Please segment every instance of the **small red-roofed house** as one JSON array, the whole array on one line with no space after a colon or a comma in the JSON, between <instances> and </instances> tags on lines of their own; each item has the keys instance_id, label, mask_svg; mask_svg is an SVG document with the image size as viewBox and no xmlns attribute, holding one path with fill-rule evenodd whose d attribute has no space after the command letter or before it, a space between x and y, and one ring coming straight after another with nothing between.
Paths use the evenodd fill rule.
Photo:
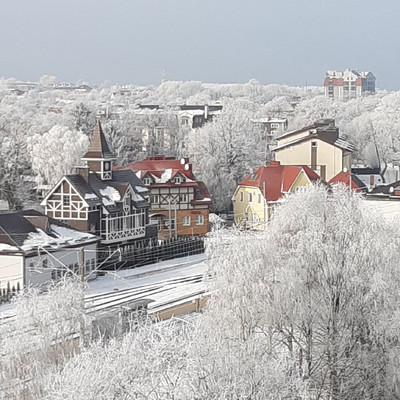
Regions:
<instances>
[{"instance_id":1,"label":"small red-roofed house","mask_svg":"<svg viewBox=\"0 0 400 400\"><path fill-rule=\"evenodd\" d=\"M248 228L262 230L272 214L273 210L277 204L282 203L287 195L294 192L300 187L306 186L321 179L311 168L305 166L281 165L277 160L259 168L240 183L237 188L233 196L234 220L237 225L244 226Z\"/></svg>"},{"instance_id":2,"label":"small red-roofed house","mask_svg":"<svg viewBox=\"0 0 400 400\"><path fill-rule=\"evenodd\" d=\"M162 155L158 155L120 167L115 168L115 170L132 170L151 191L151 200L150 217L158 222L158 238L163 239L181 236L203 235L209 232L209 208L211 204L211 199L207 188L203 182L197 180L192 171L192 165L187 158L178 159Z\"/></svg>"},{"instance_id":3,"label":"small red-roofed house","mask_svg":"<svg viewBox=\"0 0 400 400\"><path fill-rule=\"evenodd\" d=\"M354 174L350 174L350 171L341 171L328 182L329 185L339 185L341 184L346 186L350 188L358 193L362 193L366 191L366 187L364 183L355 175Z\"/></svg>"}]
</instances>

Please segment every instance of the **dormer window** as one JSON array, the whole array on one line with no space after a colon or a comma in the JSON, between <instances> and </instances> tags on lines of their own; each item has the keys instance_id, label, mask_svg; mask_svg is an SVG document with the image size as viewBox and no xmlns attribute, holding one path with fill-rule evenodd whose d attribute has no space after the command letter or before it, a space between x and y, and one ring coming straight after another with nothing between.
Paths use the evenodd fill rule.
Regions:
<instances>
[{"instance_id":1,"label":"dormer window","mask_svg":"<svg viewBox=\"0 0 400 400\"><path fill-rule=\"evenodd\" d=\"M177 175L174 179L174 183L177 184L183 183L182 182L182 177L178 176Z\"/></svg>"},{"instance_id":2,"label":"dormer window","mask_svg":"<svg viewBox=\"0 0 400 400\"><path fill-rule=\"evenodd\" d=\"M149 185L151 184L151 179L149 177L145 177L144 179L143 177L143 181L144 185L148 186Z\"/></svg>"}]
</instances>

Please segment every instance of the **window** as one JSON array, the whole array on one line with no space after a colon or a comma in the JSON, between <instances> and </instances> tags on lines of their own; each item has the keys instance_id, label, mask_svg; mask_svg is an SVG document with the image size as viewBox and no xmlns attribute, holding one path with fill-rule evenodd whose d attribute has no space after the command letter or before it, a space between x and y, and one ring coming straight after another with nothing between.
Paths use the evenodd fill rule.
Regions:
<instances>
[{"instance_id":1,"label":"window","mask_svg":"<svg viewBox=\"0 0 400 400\"><path fill-rule=\"evenodd\" d=\"M157 194L153 194L155 195L151 195L151 203L154 204L159 204L159 195Z\"/></svg>"},{"instance_id":2,"label":"window","mask_svg":"<svg viewBox=\"0 0 400 400\"><path fill-rule=\"evenodd\" d=\"M48 266L48 260L47 259L43 259L42 263L42 267L45 268L49 267Z\"/></svg>"},{"instance_id":3,"label":"window","mask_svg":"<svg viewBox=\"0 0 400 400\"><path fill-rule=\"evenodd\" d=\"M183 117L182 120L182 125L188 125L189 123L189 118L187 117Z\"/></svg>"},{"instance_id":4,"label":"window","mask_svg":"<svg viewBox=\"0 0 400 400\"><path fill-rule=\"evenodd\" d=\"M180 176L176 176L174 180L175 184L179 184L182 183L182 178Z\"/></svg>"},{"instance_id":5,"label":"window","mask_svg":"<svg viewBox=\"0 0 400 400\"><path fill-rule=\"evenodd\" d=\"M248 193L249 202L252 202L253 196L253 194L252 193Z\"/></svg>"},{"instance_id":6,"label":"window","mask_svg":"<svg viewBox=\"0 0 400 400\"><path fill-rule=\"evenodd\" d=\"M144 185L150 185L151 183L151 179L149 177L145 177L144 179L143 177L143 181Z\"/></svg>"},{"instance_id":7,"label":"window","mask_svg":"<svg viewBox=\"0 0 400 400\"><path fill-rule=\"evenodd\" d=\"M191 217L189 216L184 216L183 218L182 225L185 226L190 226L191 224Z\"/></svg>"},{"instance_id":8,"label":"window","mask_svg":"<svg viewBox=\"0 0 400 400\"><path fill-rule=\"evenodd\" d=\"M131 201L129 193L124 199L123 202L123 209L125 214L126 214L130 211L130 207Z\"/></svg>"},{"instance_id":9,"label":"window","mask_svg":"<svg viewBox=\"0 0 400 400\"><path fill-rule=\"evenodd\" d=\"M63 206L65 207L69 207L70 205L70 199L69 195L65 195L64 193L63 200Z\"/></svg>"},{"instance_id":10,"label":"window","mask_svg":"<svg viewBox=\"0 0 400 400\"><path fill-rule=\"evenodd\" d=\"M271 128L279 128L279 123L271 123Z\"/></svg>"},{"instance_id":11,"label":"window","mask_svg":"<svg viewBox=\"0 0 400 400\"><path fill-rule=\"evenodd\" d=\"M170 230L168 229L174 230L175 228L175 219L170 219L172 220L166 219L164 219L164 230Z\"/></svg>"},{"instance_id":12,"label":"window","mask_svg":"<svg viewBox=\"0 0 400 400\"><path fill-rule=\"evenodd\" d=\"M244 202L242 201L244 201L244 196L243 192L240 192L240 201Z\"/></svg>"},{"instance_id":13,"label":"window","mask_svg":"<svg viewBox=\"0 0 400 400\"><path fill-rule=\"evenodd\" d=\"M30 263L29 264L29 268L30 270L34 270L34 263L32 262Z\"/></svg>"},{"instance_id":14,"label":"window","mask_svg":"<svg viewBox=\"0 0 400 400\"><path fill-rule=\"evenodd\" d=\"M317 142L312 142L311 145L312 143L312 147L317 147Z\"/></svg>"},{"instance_id":15,"label":"window","mask_svg":"<svg viewBox=\"0 0 400 400\"><path fill-rule=\"evenodd\" d=\"M204 225L204 215L197 215L196 218L196 225Z\"/></svg>"},{"instance_id":16,"label":"window","mask_svg":"<svg viewBox=\"0 0 400 400\"><path fill-rule=\"evenodd\" d=\"M188 201L188 197L187 194L180 194L179 197L179 202L182 203L186 203Z\"/></svg>"}]
</instances>

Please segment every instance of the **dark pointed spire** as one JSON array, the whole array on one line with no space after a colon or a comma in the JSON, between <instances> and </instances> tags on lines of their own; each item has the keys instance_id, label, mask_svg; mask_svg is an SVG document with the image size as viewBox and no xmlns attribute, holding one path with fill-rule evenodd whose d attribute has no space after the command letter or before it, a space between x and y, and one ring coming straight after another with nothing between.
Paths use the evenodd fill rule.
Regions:
<instances>
[{"instance_id":1,"label":"dark pointed spire","mask_svg":"<svg viewBox=\"0 0 400 400\"><path fill-rule=\"evenodd\" d=\"M94 128L88 151L81 159L88 159L92 158L99 159L115 159L115 157L110 150L103 131L99 120L97 122Z\"/></svg>"}]
</instances>

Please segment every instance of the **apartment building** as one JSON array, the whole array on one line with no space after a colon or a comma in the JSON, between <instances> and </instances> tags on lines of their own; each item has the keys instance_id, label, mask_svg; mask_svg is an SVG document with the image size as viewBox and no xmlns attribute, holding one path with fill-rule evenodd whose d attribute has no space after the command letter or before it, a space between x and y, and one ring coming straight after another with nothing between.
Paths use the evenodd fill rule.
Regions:
<instances>
[{"instance_id":1,"label":"apartment building","mask_svg":"<svg viewBox=\"0 0 400 400\"><path fill-rule=\"evenodd\" d=\"M356 70L347 69L344 71L327 71L324 82L325 92L325 97L333 100L344 101L361 97L365 95L374 94L375 92L375 84L376 78L372 72L364 72Z\"/></svg>"}]
</instances>

